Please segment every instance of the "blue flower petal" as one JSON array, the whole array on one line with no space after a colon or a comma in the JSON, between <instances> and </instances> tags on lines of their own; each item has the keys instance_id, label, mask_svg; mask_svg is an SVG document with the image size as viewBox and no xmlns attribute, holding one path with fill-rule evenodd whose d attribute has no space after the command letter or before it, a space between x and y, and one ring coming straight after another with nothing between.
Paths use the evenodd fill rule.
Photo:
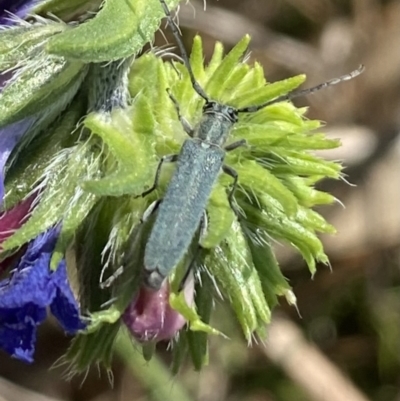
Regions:
<instances>
[{"instance_id":1,"label":"blue flower petal","mask_svg":"<svg viewBox=\"0 0 400 401\"><path fill-rule=\"evenodd\" d=\"M36 305L32 303L28 303L20 308L14 308L0 309L0 322L7 322L8 327L16 327L24 323L28 316L33 321L41 323L46 317L46 308L41 306Z\"/></svg>"},{"instance_id":2,"label":"blue flower petal","mask_svg":"<svg viewBox=\"0 0 400 401\"><path fill-rule=\"evenodd\" d=\"M21 308L1 309L0 312L0 348L1 348L13 356L21 360L29 363L33 361L33 354L35 349L36 337L36 329L37 325L44 321L46 317L46 307L39 307L30 303Z\"/></svg>"},{"instance_id":3,"label":"blue flower petal","mask_svg":"<svg viewBox=\"0 0 400 401\"><path fill-rule=\"evenodd\" d=\"M46 319L46 309L49 305L52 312L66 332L73 333L86 327L80 320L78 305L69 286L65 260L61 261L57 270L53 272L50 268L50 261L59 233L59 228L55 227L40 235L28 245L27 249L10 278L0 281L0 347L15 357L27 362L32 361L36 339L36 327Z\"/></svg>"},{"instance_id":4,"label":"blue flower petal","mask_svg":"<svg viewBox=\"0 0 400 401\"><path fill-rule=\"evenodd\" d=\"M54 250L60 231L60 227L58 226L52 228L41 234L30 243L26 253L24 257L25 263L33 263L40 255L45 254L50 258Z\"/></svg>"},{"instance_id":5,"label":"blue flower petal","mask_svg":"<svg viewBox=\"0 0 400 401\"><path fill-rule=\"evenodd\" d=\"M51 257L57 238L59 230L54 228L40 235L33 241L29 245L26 252L21 259L14 274L10 278L0 282L0 317L1 315L1 309L18 308L30 303L43 307L49 306L56 294L56 287L51 278L49 267Z\"/></svg>"},{"instance_id":6,"label":"blue flower petal","mask_svg":"<svg viewBox=\"0 0 400 401\"><path fill-rule=\"evenodd\" d=\"M29 363L33 362L33 355L35 350L36 336L36 322L27 315L23 322L17 323L5 323L0 320L0 348L4 350L16 358ZM46 316L46 310L42 308L43 315Z\"/></svg>"},{"instance_id":7,"label":"blue flower petal","mask_svg":"<svg viewBox=\"0 0 400 401\"><path fill-rule=\"evenodd\" d=\"M48 271L48 267L50 259L45 255L41 255L34 264L22 267L24 268L17 267L17 271L13 274L11 278L0 283L0 317L1 315L1 309L20 308L27 304L31 303L40 307L45 307L49 305L54 297L56 290L55 286L52 282Z\"/></svg>"},{"instance_id":8,"label":"blue flower petal","mask_svg":"<svg viewBox=\"0 0 400 401\"><path fill-rule=\"evenodd\" d=\"M38 4L41 0L0 0L0 25L12 25L12 21L10 18L10 13L14 14L21 18L25 18L32 8Z\"/></svg>"},{"instance_id":9,"label":"blue flower petal","mask_svg":"<svg viewBox=\"0 0 400 401\"><path fill-rule=\"evenodd\" d=\"M56 271L52 273L52 281L56 288L56 292L55 297L50 307L52 313L57 319L66 333L73 334L76 332L85 328L85 324L80 320L79 307L69 285L65 260L62 260L58 266Z\"/></svg>"},{"instance_id":10,"label":"blue flower petal","mask_svg":"<svg viewBox=\"0 0 400 401\"><path fill-rule=\"evenodd\" d=\"M34 118L28 118L17 122L5 127L0 128L0 206L4 196L4 168L9 156L17 144L23 136L31 127L34 121Z\"/></svg>"}]
</instances>

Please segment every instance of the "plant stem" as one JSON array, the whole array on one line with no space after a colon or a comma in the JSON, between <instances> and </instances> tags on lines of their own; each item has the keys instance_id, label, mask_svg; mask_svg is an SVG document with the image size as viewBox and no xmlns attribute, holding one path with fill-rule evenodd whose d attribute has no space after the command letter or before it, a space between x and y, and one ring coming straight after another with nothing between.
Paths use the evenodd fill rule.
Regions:
<instances>
[{"instance_id":1,"label":"plant stem","mask_svg":"<svg viewBox=\"0 0 400 401\"><path fill-rule=\"evenodd\" d=\"M186 390L172 374L170 370L158 359L156 355L148 362L144 359L140 351L140 344L136 348L132 342L133 340L122 330L118 336L115 345L115 350L118 355L125 363L128 368L144 387L151 392L152 398L156 401L192 401Z\"/></svg>"}]
</instances>

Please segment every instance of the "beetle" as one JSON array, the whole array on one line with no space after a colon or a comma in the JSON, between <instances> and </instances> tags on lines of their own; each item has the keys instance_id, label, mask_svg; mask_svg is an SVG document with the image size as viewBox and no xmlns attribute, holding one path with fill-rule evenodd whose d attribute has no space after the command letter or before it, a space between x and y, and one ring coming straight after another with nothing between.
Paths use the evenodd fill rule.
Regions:
<instances>
[{"instance_id":1,"label":"beetle","mask_svg":"<svg viewBox=\"0 0 400 401\"><path fill-rule=\"evenodd\" d=\"M237 121L240 113L253 113L272 104L307 95L329 86L352 79L362 73L364 69L362 65L355 71L311 88L295 91L258 105L238 108L210 99L195 78L177 26L172 17L169 9L164 0L159 0L178 46L193 87L197 94L205 100L202 116L194 130L181 115L178 102L168 90L169 95L176 109L179 120L189 137L183 144L179 153L162 157L158 165L153 186L140 196L146 196L157 188L162 166L167 162L176 162L176 167L163 199L152 204L144 215L148 216L157 210L157 215L146 245L144 255L144 284L155 290L159 289L163 281L183 258L200 226L202 237L206 230L206 206L214 185L221 171L232 177L233 181L228 197L231 206L235 212L233 198L238 182L238 174L234 169L224 164L225 153L246 145L245 139L225 145L231 130Z\"/></svg>"}]
</instances>

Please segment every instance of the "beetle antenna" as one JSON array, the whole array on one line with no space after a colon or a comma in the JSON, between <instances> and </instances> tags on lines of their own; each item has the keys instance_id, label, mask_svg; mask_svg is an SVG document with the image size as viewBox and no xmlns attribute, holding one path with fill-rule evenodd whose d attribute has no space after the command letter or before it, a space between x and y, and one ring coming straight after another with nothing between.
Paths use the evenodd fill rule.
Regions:
<instances>
[{"instance_id":1,"label":"beetle antenna","mask_svg":"<svg viewBox=\"0 0 400 401\"><path fill-rule=\"evenodd\" d=\"M305 96L316 92L322 89L338 84L342 82L351 80L361 74L365 69L364 65L360 65L357 69L349 73L322 83L313 87L301 90L294 91L287 94L283 95L259 105L250 106L238 109L238 112L251 113L256 112L265 107L279 102L291 100L295 98Z\"/></svg>"},{"instance_id":2,"label":"beetle antenna","mask_svg":"<svg viewBox=\"0 0 400 401\"><path fill-rule=\"evenodd\" d=\"M209 98L208 97L194 76L193 71L191 67L188 55L186 51L180 35L178 26L173 19L169 9L167 5L164 0L160 0L161 6L162 6L175 39L178 45L182 58L187 69L188 70L191 82L194 89L202 98L209 102Z\"/></svg>"}]
</instances>

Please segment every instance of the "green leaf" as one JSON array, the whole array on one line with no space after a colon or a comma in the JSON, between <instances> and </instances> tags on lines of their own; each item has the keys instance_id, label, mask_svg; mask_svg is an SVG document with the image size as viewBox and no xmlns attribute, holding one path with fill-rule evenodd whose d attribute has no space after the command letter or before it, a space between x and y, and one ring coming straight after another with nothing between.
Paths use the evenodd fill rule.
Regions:
<instances>
[{"instance_id":1,"label":"green leaf","mask_svg":"<svg viewBox=\"0 0 400 401\"><path fill-rule=\"evenodd\" d=\"M70 20L71 16L76 18L77 15L82 15L88 11L93 11L99 8L103 0L68 0L68 3L64 0L43 0L35 6L33 10L36 14L48 15L49 12L56 16L65 21Z\"/></svg>"},{"instance_id":2,"label":"green leaf","mask_svg":"<svg viewBox=\"0 0 400 401\"><path fill-rule=\"evenodd\" d=\"M71 145L70 142L76 140L76 136L71 134L74 130L85 109L84 104L81 98L77 98L59 120L50 127L47 131L42 133L35 138L29 147L23 148L15 162L11 166L6 174L5 183L5 198L4 203L9 208L18 203L28 195L36 185L56 153L66 146Z\"/></svg>"},{"instance_id":3,"label":"green leaf","mask_svg":"<svg viewBox=\"0 0 400 401\"><path fill-rule=\"evenodd\" d=\"M144 244L151 226L151 219L146 224L139 224L140 218L143 214L146 204L142 199L134 200L127 197L117 199L113 198L105 198L97 204L78 232L76 244L77 263L83 306L92 313L90 317L90 324L86 332L96 331L104 325L115 323L132 300L141 283L141 272ZM113 274L122 266L123 270L113 279ZM111 279L110 285L106 282ZM108 309L104 308L107 303ZM110 303L111 298L114 302Z\"/></svg>"},{"instance_id":4,"label":"green leaf","mask_svg":"<svg viewBox=\"0 0 400 401\"><path fill-rule=\"evenodd\" d=\"M82 192L78 190L80 181L86 177L96 176L98 169L98 157L94 157L88 144L81 144L68 149L63 150L56 156L51 164L45 171L43 186L46 187L41 195L40 193L40 199L30 218L27 222L2 244L3 251L10 250L21 246L49 228L61 221L66 214L70 210L72 202L87 201L87 197Z\"/></svg>"},{"instance_id":5,"label":"green leaf","mask_svg":"<svg viewBox=\"0 0 400 401\"><path fill-rule=\"evenodd\" d=\"M234 166L239 176L239 184L243 187L245 191L254 192L256 196L262 199L267 199L265 195L277 201L278 208L290 217L297 212L297 200L291 191L287 189L280 179L274 175L255 161L247 161Z\"/></svg>"},{"instance_id":6,"label":"green leaf","mask_svg":"<svg viewBox=\"0 0 400 401\"><path fill-rule=\"evenodd\" d=\"M276 151L276 156L277 162L270 171L276 175L281 174L290 174L295 176L299 176L310 175L308 176L321 175L336 179L340 178L341 168L340 164L331 161L327 161L323 159L304 152L292 151L285 149L280 149ZM283 159L284 163L281 163Z\"/></svg>"},{"instance_id":7,"label":"green leaf","mask_svg":"<svg viewBox=\"0 0 400 401\"><path fill-rule=\"evenodd\" d=\"M46 24L37 23L31 26L19 26L6 29L0 31L0 70L5 70L18 64L20 65L26 63L26 59L31 56L40 51L43 46L44 41L50 37L67 29L67 25L63 23L57 23L48 19Z\"/></svg>"},{"instance_id":8,"label":"green leaf","mask_svg":"<svg viewBox=\"0 0 400 401\"><path fill-rule=\"evenodd\" d=\"M302 75L298 76L292 77L285 80L279 81L262 86L258 85L259 86L254 88L248 87L245 92L243 87L241 94L236 95L234 99L230 102L238 107L245 107L249 106L263 103L273 99L279 96L287 93L295 89L304 82L306 76ZM251 113L248 118L255 122L253 117L259 113ZM275 106L272 105L267 107L269 108Z\"/></svg>"},{"instance_id":9,"label":"green leaf","mask_svg":"<svg viewBox=\"0 0 400 401\"><path fill-rule=\"evenodd\" d=\"M47 49L49 53L88 63L110 62L137 54L147 42L151 41L164 15L159 0L105 0L102 8L94 18L72 29L54 37L48 42ZM174 7L178 4L177 0L166 1L170 7Z\"/></svg>"},{"instance_id":10,"label":"green leaf","mask_svg":"<svg viewBox=\"0 0 400 401\"><path fill-rule=\"evenodd\" d=\"M255 113L246 114L241 120L247 123L258 124L264 124L272 122L284 128L286 125L282 123L289 123L291 126L296 125L303 128L303 127L310 122L305 122L303 114L291 102L279 102L264 108ZM292 79L285 80L293 83L294 87L300 84L299 80L295 81L300 77L295 77ZM269 86L266 87L267 96L267 100L271 98L269 91ZM284 85L278 85L276 82L277 88L282 87L282 94L285 94ZM318 128L320 124L318 123L312 129ZM261 101L256 104L262 103Z\"/></svg>"},{"instance_id":11,"label":"green leaf","mask_svg":"<svg viewBox=\"0 0 400 401\"><path fill-rule=\"evenodd\" d=\"M316 190L316 189L310 186L310 184L305 181L303 177L289 176L285 176L281 179L287 187L291 190L298 200L300 205L307 207L312 207L316 205L320 205L329 204L333 203L335 200L334 196L328 193ZM315 181L317 181L321 178L319 178Z\"/></svg>"},{"instance_id":12,"label":"green leaf","mask_svg":"<svg viewBox=\"0 0 400 401\"><path fill-rule=\"evenodd\" d=\"M316 266L315 259L323 263L328 263L328 259L323 250L322 244L314 232L300 224L295 220L289 218L283 213L278 210L274 209L267 211L261 211L252 206L244 202L240 204L246 214L247 219L253 224L264 229L270 236L276 239L281 239L289 243L299 250L308 265L310 271L313 275L316 270Z\"/></svg>"},{"instance_id":13,"label":"green leaf","mask_svg":"<svg viewBox=\"0 0 400 401\"><path fill-rule=\"evenodd\" d=\"M61 222L62 224L60 233L51 259L50 266L52 270L56 269L59 263L65 255L66 251L73 239L77 230L88 215L98 200L96 196L90 193L82 193L73 198L68 206L68 208Z\"/></svg>"},{"instance_id":14,"label":"green leaf","mask_svg":"<svg viewBox=\"0 0 400 401\"><path fill-rule=\"evenodd\" d=\"M142 351L143 357L146 362L149 362L153 357L156 351L156 344L154 343L147 343L142 345Z\"/></svg>"},{"instance_id":15,"label":"green leaf","mask_svg":"<svg viewBox=\"0 0 400 401\"><path fill-rule=\"evenodd\" d=\"M202 321L208 324L210 320L213 303L213 299L214 285L206 271L200 271L200 277L195 289L195 302L198 313ZM200 371L205 366L208 364L208 333L197 331L187 331L187 342L192 361L196 370Z\"/></svg>"},{"instance_id":16,"label":"green leaf","mask_svg":"<svg viewBox=\"0 0 400 401\"><path fill-rule=\"evenodd\" d=\"M154 126L153 116L147 102L144 97L139 97L130 110L114 110L111 114L111 118L107 119L100 114L93 113L88 116L83 124L93 132L100 136L108 146L111 154L115 157L118 164L116 171L107 173L105 177L99 180L88 180L82 183L82 188L100 196L120 196L128 194L135 196L140 195L153 184L155 173L155 156L152 141ZM153 159L154 168L149 168ZM110 167L115 170L114 166Z\"/></svg>"},{"instance_id":17,"label":"green leaf","mask_svg":"<svg viewBox=\"0 0 400 401\"><path fill-rule=\"evenodd\" d=\"M290 124L286 124L282 127L273 122L264 124L250 124L240 125L235 128L233 134L233 138L246 138L247 144L251 146L251 150L257 154L264 154L268 152L279 151L279 148L285 148L293 150L319 150L337 148L341 143L337 140L327 139L324 134L310 133L310 127L303 128Z\"/></svg>"},{"instance_id":18,"label":"green leaf","mask_svg":"<svg viewBox=\"0 0 400 401\"><path fill-rule=\"evenodd\" d=\"M145 244L149 235L154 220L154 217L141 224L136 224L130 228L130 234L127 241L121 244L120 251L120 258L116 259L115 265L119 267L123 266L123 271L112 288L112 298L115 299L113 305L122 313L128 306L132 302L133 298L142 284L142 279L143 263ZM144 209L137 208L136 210L132 210L132 214L131 221L143 215ZM115 248L116 252L119 249Z\"/></svg>"},{"instance_id":19,"label":"green leaf","mask_svg":"<svg viewBox=\"0 0 400 401\"><path fill-rule=\"evenodd\" d=\"M251 254L245 238L238 222L234 222L230 234L222 243L206 256L204 263L209 271L215 278L223 296L228 299L241 325L246 339L250 340L253 333L259 327L260 321L265 324L269 322L271 313L265 299L260 281L256 270L253 264Z\"/></svg>"},{"instance_id":20,"label":"green leaf","mask_svg":"<svg viewBox=\"0 0 400 401\"><path fill-rule=\"evenodd\" d=\"M108 302L112 296L111 288L101 288L100 285L103 272L104 263L103 258L103 251L107 243L110 234L113 218L113 213L117 205L113 202L110 206L110 200L106 198L100 200L95 206L77 231L74 245L75 255L75 261L80 292L80 298L81 310L87 311L93 315L91 318L91 325L101 327L103 317L105 322L109 323L113 323L117 320L109 320L115 318L115 311L108 311L108 316L100 316L104 312L104 304ZM100 315L95 314L98 310Z\"/></svg>"},{"instance_id":21,"label":"green leaf","mask_svg":"<svg viewBox=\"0 0 400 401\"><path fill-rule=\"evenodd\" d=\"M221 87L220 92L223 93L223 97L226 99L232 98L240 89L240 85L243 81L245 77L249 74L250 66L246 64L237 64L230 75L221 83Z\"/></svg>"},{"instance_id":22,"label":"green leaf","mask_svg":"<svg viewBox=\"0 0 400 401\"><path fill-rule=\"evenodd\" d=\"M327 223L325 219L317 212L311 209L303 207L300 207L296 216L296 220L305 227L311 230L319 231L320 232L325 233L336 234L336 229L331 224Z\"/></svg>"},{"instance_id":23,"label":"green leaf","mask_svg":"<svg viewBox=\"0 0 400 401\"><path fill-rule=\"evenodd\" d=\"M69 365L69 371L68 376L71 377L77 374L86 372L91 366L100 364L110 371L113 354L113 346L120 327L119 322L110 325L106 325L100 330L87 334L84 333L80 334L73 339L71 345L63 359L65 363Z\"/></svg>"},{"instance_id":24,"label":"green leaf","mask_svg":"<svg viewBox=\"0 0 400 401\"><path fill-rule=\"evenodd\" d=\"M259 230L257 231L248 226L246 230L251 230L251 235L249 235L248 242L252 255L253 261L261 282L265 297L267 300L268 304L271 308L277 304L277 296L289 296L291 293L291 288L287 280L283 275L276 259L270 242L266 233Z\"/></svg>"},{"instance_id":25,"label":"green leaf","mask_svg":"<svg viewBox=\"0 0 400 401\"><path fill-rule=\"evenodd\" d=\"M226 193L225 187L217 183L214 188L208 202L207 209L208 224L206 236L204 238L200 238L200 245L205 249L213 248L219 244L228 234L235 218L235 215L229 203Z\"/></svg>"},{"instance_id":26,"label":"green leaf","mask_svg":"<svg viewBox=\"0 0 400 401\"><path fill-rule=\"evenodd\" d=\"M203 321L195 305L188 305L185 295L185 291L181 289L182 281L187 271L188 264L192 262L194 256L198 256L198 235L193 240L186 255L180 263L175 268L170 276L169 280L171 289L169 299L170 306L183 316L187 322L190 330L202 332L215 335L223 335L223 334Z\"/></svg>"},{"instance_id":27,"label":"green leaf","mask_svg":"<svg viewBox=\"0 0 400 401\"><path fill-rule=\"evenodd\" d=\"M0 94L0 128L38 113L43 116L54 114L55 109L57 111L56 115L61 112L76 93L87 71L87 67L81 63L75 62L68 62L64 59L51 56L46 56L29 61L24 67L20 69L9 84L4 88Z\"/></svg>"},{"instance_id":28,"label":"green leaf","mask_svg":"<svg viewBox=\"0 0 400 401\"><path fill-rule=\"evenodd\" d=\"M120 320L122 313L114 306L109 307L111 308L90 314L90 324L87 328L84 334L90 334L102 329L106 324L112 325L116 323Z\"/></svg>"},{"instance_id":29,"label":"green leaf","mask_svg":"<svg viewBox=\"0 0 400 401\"><path fill-rule=\"evenodd\" d=\"M182 78L180 79L177 77L175 85L171 88L180 105L184 106L181 112L187 115L194 114L199 104L205 101L195 93L186 66L180 63L174 63L175 68L178 70ZM204 68L204 57L201 39L198 35L194 37L192 51L190 57L190 63L196 80L202 85L204 84L205 73ZM191 103L193 107L189 107Z\"/></svg>"},{"instance_id":30,"label":"green leaf","mask_svg":"<svg viewBox=\"0 0 400 401\"><path fill-rule=\"evenodd\" d=\"M209 63L206 67L205 70L207 76L212 76L222 61L223 59L224 54L224 50L223 46L221 42L216 42L214 48L214 50ZM202 48L202 44L201 37L197 35L196 35L194 39L194 41L199 41ZM199 61L203 64L204 62L203 60Z\"/></svg>"},{"instance_id":31,"label":"green leaf","mask_svg":"<svg viewBox=\"0 0 400 401\"><path fill-rule=\"evenodd\" d=\"M182 330L179 334L179 338L173 342L173 346L171 347L172 351L172 357L171 370L173 375L177 375L181 367L184 363L186 359L188 351L188 333L196 333L190 331ZM198 331L197 334L201 334Z\"/></svg>"},{"instance_id":32,"label":"green leaf","mask_svg":"<svg viewBox=\"0 0 400 401\"><path fill-rule=\"evenodd\" d=\"M190 330L202 332L209 334L225 336L221 332L202 321L202 319L194 307L189 306L186 301L183 290L180 292L171 292L169 300L170 306L183 316L188 323Z\"/></svg>"},{"instance_id":33,"label":"green leaf","mask_svg":"<svg viewBox=\"0 0 400 401\"><path fill-rule=\"evenodd\" d=\"M181 146L187 135L184 131L180 122L177 118L176 110L168 94L166 89L173 86L175 82L179 80L178 75L174 69L169 65L165 66L163 62L153 54L148 54L141 57L133 64L129 77L130 84L129 85L130 92L133 97L138 96L144 96L149 103L150 107L149 109L155 119L154 134L152 138L155 142L155 146L157 153L160 157L164 155L179 152ZM174 85L173 91L175 96L180 96L176 90Z\"/></svg>"},{"instance_id":34,"label":"green leaf","mask_svg":"<svg viewBox=\"0 0 400 401\"><path fill-rule=\"evenodd\" d=\"M251 93L251 88L265 87L266 81L262 67L258 63L254 63L254 68L252 68L247 64L243 64L242 68L244 67L248 69L247 73L237 85L235 89L230 94L229 98L231 102L235 103L235 97L239 96L245 92Z\"/></svg>"},{"instance_id":35,"label":"green leaf","mask_svg":"<svg viewBox=\"0 0 400 401\"><path fill-rule=\"evenodd\" d=\"M212 97L216 99L221 98L223 91L222 92L223 87L222 83L227 79L233 74L234 70L243 54L246 50L249 44L250 40L250 36L246 34L235 46L223 59L222 61L211 76L208 81L205 89L208 94Z\"/></svg>"}]
</instances>

